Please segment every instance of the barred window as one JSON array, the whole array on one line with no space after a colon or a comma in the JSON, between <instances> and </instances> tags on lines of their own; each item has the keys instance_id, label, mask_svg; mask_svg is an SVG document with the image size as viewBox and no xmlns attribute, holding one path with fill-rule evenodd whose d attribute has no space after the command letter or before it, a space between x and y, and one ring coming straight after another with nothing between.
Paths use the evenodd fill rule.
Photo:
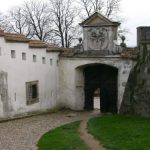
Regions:
<instances>
[{"instance_id":1,"label":"barred window","mask_svg":"<svg viewBox=\"0 0 150 150\"><path fill-rule=\"evenodd\" d=\"M29 105L39 102L39 92L38 81L34 81L30 82L26 82L26 93L27 105Z\"/></svg>"}]
</instances>

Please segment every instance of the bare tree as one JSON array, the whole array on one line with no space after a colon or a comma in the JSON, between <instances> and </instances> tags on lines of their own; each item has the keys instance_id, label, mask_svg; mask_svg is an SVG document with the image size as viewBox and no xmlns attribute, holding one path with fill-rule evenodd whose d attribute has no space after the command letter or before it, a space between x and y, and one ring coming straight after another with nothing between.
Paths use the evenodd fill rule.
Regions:
<instances>
[{"instance_id":1,"label":"bare tree","mask_svg":"<svg viewBox=\"0 0 150 150\"><path fill-rule=\"evenodd\" d=\"M26 20L27 25L30 27L30 36L31 36L37 39L44 41L48 41L50 40L51 32L51 23L52 25L51 20L52 22L48 7L48 4L44 2L32 1L28 2L25 2L24 7L23 6L24 13Z\"/></svg>"},{"instance_id":2,"label":"bare tree","mask_svg":"<svg viewBox=\"0 0 150 150\"><path fill-rule=\"evenodd\" d=\"M50 0L50 7L53 18L54 27L53 28L54 38L60 43L62 47L70 47L74 38L74 34L76 30L74 23L75 17L75 11L72 4L73 2L73 0Z\"/></svg>"},{"instance_id":3,"label":"bare tree","mask_svg":"<svg viewBox=\"0 0 150 150\"><path fill-rule=\"evenodd\" d=\"M3 29L3 18L4 20L2 13L0 11L0 29Z\"/></svg>"},{"instance_id":4,"label":"bare tree","mask_svg":"<svg viewBox=\"0 0 150 150\"><path fill-rule=\"evenodd\" d=\"M98 11L96 12L101 12L103 7L104 7L104 3L103 0L81 0L81 2L82 10L86 12L87 16L90 16L93 12Z\"/></svg>"},{"instance_id":5,"label":"bare tree","mask_svg":"<svg viewBox=\"0 0 150 150\"><path fill-rule=\"evenodd\" d=\"M4 17L4 16L0 14L0 28L13 32L26 35L28 37L37 39L48 42L52 42L57 43L63 47L70 47L76 38L80 34L77 34L79 30L78 31L79 27L75 24L79 22L79 17L78 19L79 14L84 14L84 18L88 16L89 16L96 11L101 13L107 17L112 18L112 16L116 16L116 15L119 10L120 0L80 0L80 3L82 7L80 10L79 3L73 4L77 1L71 0L48 0L48 2L45 2L29 0L29 1L25 2L24 5L15 8L9 12L5 18Z\"/></svg>"},{"instance_id":6,"label":"bare tree","mask_svg":"<svg viewBox=\"0 0 150 150\"><path fill-rule=\"evenodd\" d=\"M112 18L114 14L114 16L116 16L119 10L120 2L122 0L79 0L82 2L80 2L82 9L86 14L88 16L90 16L92 13L97 12L101 13L105 16L109 18Z\"/></svg>"},{"instance_id":7,"label":"bare tree","mask_svg":"<svg viewBox=\"0 0 150 150\"><path fill-rule=\"evenodd\" d=\"M23 34L30 38L38 39L44 41L51 41L51 29L52 21L50 16L48 4L44 2L34 1L26 1L22 6L14 8L7 13L5 22L7 21L5 28L5 30L9 31L10 32L14 32L19 34Z\"/></svg>"},{"instance_id":8,"label":"bare tree","mask_svg":"<svg viewBox=\"0 0 150 150\"><path fill-rule=\"evenodd\" d=\"M112 18L114 14L115 17L116 16L118 11L119 11L120 1L122 0L107 0L105 12L105 14L103 14L109 18Z\"/></svg>"},{"instance_id":9,"label":"bare tree","mask_svg":"<svg viewBox=\"0 0 150 150\"><path fill-rule=\"evenodd\" d=\"M48 42L52 42L60 45L63 47L70 47L72 44L76 36L77 26L75 23L75 20L76 16L74 7L73 2L73 0L49 0L49 3L45 2L29 0L24 3L25 4L19 7L16 7L7 14L7 26L5 26L7 31L16 33L23 34L30 38L33 38Z\"/></svg>"},{"instance_id":10,"label":"bare tree","mask_svg":"<svg viewBox=\"0 0 150 150\"><path fill-rule=\"evenodd\" d=\"M5 30L11 32L17 33L19 34L23 34L27 36L31 35L30 34L30 28L28 24L27 23L25 15L22 7L14 7L13 9L9 11L5 17L6 18L5 21L5 25L7 21L7 26L5 26Z\"/></svg>"},{"instance_id":11,"label":"bare tree","mask_svg":"<svg viewBox=\"0 0 150 150\"><path fill-rule=\"evenodd\" d=\"M7 18L4 14L0 12L0 30L6 30L6 29L8 25Z\"/></svg>"}]
</instances>

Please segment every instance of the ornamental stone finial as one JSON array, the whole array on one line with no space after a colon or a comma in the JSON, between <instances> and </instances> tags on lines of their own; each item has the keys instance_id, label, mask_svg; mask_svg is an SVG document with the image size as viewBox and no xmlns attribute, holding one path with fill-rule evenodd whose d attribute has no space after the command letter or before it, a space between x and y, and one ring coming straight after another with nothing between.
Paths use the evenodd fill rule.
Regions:
<instances>
[{"instance_id":1,"label":"ornamental stone finial","mask_svg":"<svg viewBox=\"0 0 150 150\"><path fill-rule=\"evenodd\" d=\"M124 48L126 47L126 43L124 42L126 38L125 36L121 36L122 43L119 45Z\"/></svg>"}]
</instances>

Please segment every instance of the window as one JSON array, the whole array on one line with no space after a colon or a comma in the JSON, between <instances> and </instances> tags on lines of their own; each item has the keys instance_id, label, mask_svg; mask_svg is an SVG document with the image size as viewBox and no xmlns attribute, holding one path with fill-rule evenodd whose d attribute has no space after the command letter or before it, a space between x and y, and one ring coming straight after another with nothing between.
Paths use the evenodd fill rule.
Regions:
<instances>
[{"instance_id":1,"label":"window","mask_svg":"<svg viewBox=\"0 0 150 150\"><path fill-rule=\"evenodd\" d=\"M36 55L33 55L33 62L36 62L37 60Z\"/></svg>"},{"instance_id":2,"label":"window","mask_svg":"<svg viewBox=\"0 0 150 150\"><path fill-rule=\"evenodd\" d=\"M57 66L59 66L59 60L57 60L56 64L57 62Z\"/></svg>"},{"instance_id":3,"label":"window","mask_svg":"<svg viewBox=\"0 0 150 150\"><path fill-rule=\"evenodd\" d=\"M34 81L30 82L26 82L26 93L27 105L29 105L39 102L39 94L38 81Z\"/></svg>"},{"instance_id":4,"label":"window","mask_svg":"<svg viewBox=\"0 0 150 150\"><path fill-rule=\"evenodd\" d=\"M15 50L11 50L11 58L16 58L16 55Z\"/></svg>"},{"instance_id":5,"label":"window","mask_svg":"<svg viewBox=\"0 0 150 150\"><path fill-rule=\"evenodd\" d=\"M22 55L22 60L26 60L26 53L23 52Z\"/></svg>"},{"instance_id":6,"label":"window","mask_svg":"<svg viewBox=\"0 0 150 150\"><path fill-rule=\"evenodd\" d=\"M53 59L50 59L50 64L52 67L53 63Z\"/></svg>"},{"instance_id":7,"label":"window","mask_svg":"<svg viewBox=\"0 0 150 150\"><path fill-rule=\"evenodd\" d=\"M45 64L46 64L46 58L44 57L42 57L42 63Z\"/></svg>"}]
</instances>

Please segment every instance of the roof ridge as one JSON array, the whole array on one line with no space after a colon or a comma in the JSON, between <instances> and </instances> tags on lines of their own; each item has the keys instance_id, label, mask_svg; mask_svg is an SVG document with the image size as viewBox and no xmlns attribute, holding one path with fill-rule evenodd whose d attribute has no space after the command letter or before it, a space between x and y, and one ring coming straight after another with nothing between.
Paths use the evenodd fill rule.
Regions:
<instances>
[{"instance_id":1,"label":"roof ridge","mask_svg":"<svg viewBox=\"0 0 150 150\"><path fill-rule=\"evenodd\" d=\"M121 23L114 21L113 21L103 15L96 11L97 12L95 12L82 22L78 25L80 25L83 26L89 23L94 17L98 16L99 17L104 21L109 24L116 25L117 26Z\"/></svg>"}]
</instances>

